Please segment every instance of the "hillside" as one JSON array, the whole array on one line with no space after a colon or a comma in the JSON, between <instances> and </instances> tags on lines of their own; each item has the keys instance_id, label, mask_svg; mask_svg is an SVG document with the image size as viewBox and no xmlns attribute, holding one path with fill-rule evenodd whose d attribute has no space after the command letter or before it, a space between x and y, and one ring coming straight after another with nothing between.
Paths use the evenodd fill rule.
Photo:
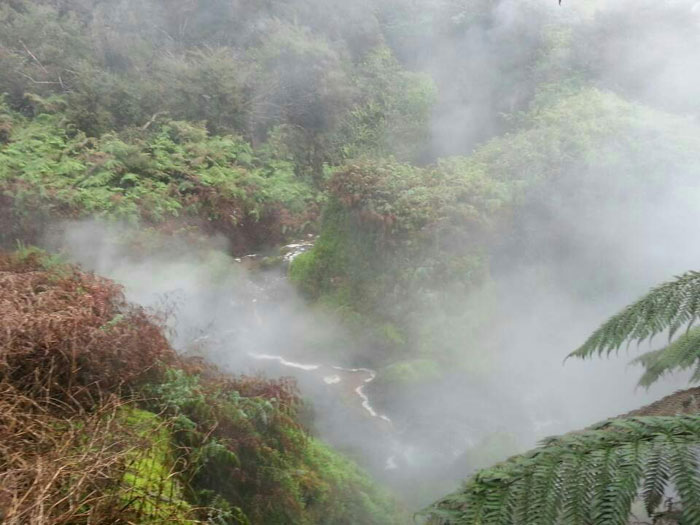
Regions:
<instances>
[{"instance_id":1,"label":"hillside","mask_svg":"<svg viewBox=\"0 0 700 525\"><path fill-rule=\"evenodd\" d=\"M306 432L298 417L302 402L292 381L226 375L204 362L179 358L166 341L160 319L124 301L119 285L60 263L35 250L3 255L0 260L0 310L2 317L0 387L3 416L0 426L0 510L4 523L321 523L403 523L402 515L391 499L351 462L331 450Z\"/></svg>"},{"instance_id":2,"label":"hillside","mask_svg":"<svg viewBox=\"0 0 700 525\"><path fill-rule=\"evenodd\" d=\"M651 493L646 518L658 511L660 484L645 488L638 473L654 466L658 433L669 437L660 448L675 455L660 467L663 489L685 491L686 523L695 517L697 413L683 409L684 420L666 420L670 393L697 381L699 299L687 289L641 303L604 334L603 347L585 346L578 357L606 354L612 362L587 366L560 360L606 318L656 283L695 268L700 252L696 229L700 216L700 4L695 0L95 0L7 0L0 3L0 407L8 416L0 421L0 522L17 523L403 524L427 505L436 523L627 523L636 487ZM617 352L622 342L650 345L633 364L646 369L641 391ZM526 496L556 486L557 501L531 504ZM577 448L577 428L587 428L577 471L567 451ZM502 461L554 434L563 436L512 460ZM542 481L536 457L546 457L553 478ZM585 473L588 492L573 495L577 472ZM624 480L605 478L608 453ZM631 416L591 428L591 423L622 412ZM508 495L502 477L518 480ZM602 452L596 439L615 445Z\"/></svg>"}]
</instances>

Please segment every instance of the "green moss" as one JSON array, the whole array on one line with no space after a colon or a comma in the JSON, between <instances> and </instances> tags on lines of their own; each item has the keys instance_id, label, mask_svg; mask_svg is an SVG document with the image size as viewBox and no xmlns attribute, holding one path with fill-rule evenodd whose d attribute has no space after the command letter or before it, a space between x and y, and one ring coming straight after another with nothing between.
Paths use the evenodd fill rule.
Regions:
<instances>
[{"instance_id":1,"label":"green moss","mask_svg":"<svg viewBox=\"0 0 700 525\"><path fill-rule=\"evenodd\" d=\"M352 239L347 235L344 229L344 219L342 215L342 209L330 202L324 213L324 227L322 235L316 241L312 249L296 257L290 266L289 274L291 281L299 285L302 291L312 298L317 299L324 295L331 295L338 291L336 303L340 306L350 302L349 291L340 280L349 272L347 249L351 249L350 243Z\"/></svg>"},{"instance_id":2,"label":"green moss","mask_svg":"<svg viewBox=\"0 0 700 525\"><path fill-rule=\"evenodd\" d=\"M173 470L175 457L173 446L173 437L167 422L151 412L130 407L123 409L119 419L131 431L138 446L129 454L127 468L122 481L125 486L121 496L127 506L135 511L141 518L141 523L161 523L168 520L179 523L200 523L190 518L193 509L185 499L184 490Z\"/></svg>"}]
</instances>

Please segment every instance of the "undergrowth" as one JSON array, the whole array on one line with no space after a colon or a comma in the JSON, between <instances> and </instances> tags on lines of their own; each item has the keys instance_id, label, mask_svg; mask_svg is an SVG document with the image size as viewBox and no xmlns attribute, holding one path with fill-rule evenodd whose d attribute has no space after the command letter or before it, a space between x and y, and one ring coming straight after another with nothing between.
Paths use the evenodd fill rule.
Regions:
<instances>
[{"instance_id":1,"label":"undergrowth","mask_svg":"<svg viewBox=\"0 0 700 525\"><path fill-rule=\"evenodd\" d=\"M300 400L293 381L226 375L205 362L177 357L165 338L161 321L150 313L126 302L118 285L59 262L31 248L0 257L0 311L3 321L0 345L0 512L5 523L213 523L228 524L401 523L401 515L394 503L355 466L317 441L299 423Z\"/></svg>"},{"instance_id":2,"label":"undergrowth","mask_svg":"<svg viewBox=\"0 0 700 525\"><path fill-rule=\"evenodd\" d=\"M8 123L7 138L0 142L0 214L11 228L0 235L0 240L7 244L16 240L37 238L52 220L90 217L155 227L164 232L197 230L206 234L223 234L228 238L234 251L244 251L253 246L278 242L287 235L304 229L317 213L315 195L310 185L295 175L293 164L285 159L255 153L248 143L232 135L209 136L203 125L174 121L166 121L147 130L136 128L103 135L99 138L89 137L67 124L61 99L52 102L36 100L38 116L28 119L0 105L0 113Z\"/></svg>"}]
</instances>

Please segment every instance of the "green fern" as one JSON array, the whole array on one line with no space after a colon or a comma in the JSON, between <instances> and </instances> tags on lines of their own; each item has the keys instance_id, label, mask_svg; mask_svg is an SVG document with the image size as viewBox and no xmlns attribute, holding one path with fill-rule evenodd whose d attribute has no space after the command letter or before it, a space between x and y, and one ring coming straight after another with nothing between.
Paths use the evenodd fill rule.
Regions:
<instances>
[{"instance_id":1,"label":"green fern","mask_svg":"<svg viewBox=\"0 0 700 525\"><path fill-rule=\"evenodd\" d=\"M610 354L626 344L640 343L662 333L667 333L669 344L662 349L646 353L632 362L646 368L639 385L648 387L660 377L672 370L697 368L691 381L700 381L700 328L691 327L700 317L700 272L691 271L653 289L643 298L627 307L621 312L611 318L595 331L581 347L571 353L569 357L587 358L595 354ZM673 341L673 338L683 327L687 332Z\"/></svg>"},{"instance_id":2,"label":"green fern","mask_svg":"<svg viewBox=\"0 0 700 525\"><path fill-rule=\"evenodd\" d=\"M632 361L633 364L641 364L646 370L639 382L641 386L648 387L666 373L674 369L683 369L696 368L696 372L690 380L695 381L699 379L697 367L700 356L700 326L692 329L662 349L646 353Z\"/></svg>"},{"instance_id":3,"label":"green fern","mask_svg":"<svg viewBox=\"0 0 700 525\"><path fill-rule=\"evenodd\" d=\"M585 431L546 440L539 448L477 473L466 482L462 490L439 501L421 513L435 524L489 525L494 524L628 524L632 504L638 497L643 499L649 513L653 515L667 492L673 489L679 495L684 523L700 523L700 472L698 468L698 443L700 439L700 416L671 416L667 417L641 417L611 420Z\"/></svg>"}]
</instances>

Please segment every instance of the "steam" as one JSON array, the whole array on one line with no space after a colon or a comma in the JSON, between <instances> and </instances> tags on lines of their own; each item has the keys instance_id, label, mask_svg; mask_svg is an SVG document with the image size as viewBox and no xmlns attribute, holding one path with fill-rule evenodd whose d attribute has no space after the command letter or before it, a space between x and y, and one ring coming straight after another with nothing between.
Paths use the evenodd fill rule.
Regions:
<instances>
[{"instance_id":1,"label":"steam","mask_svg":"<svg viewBox=\"0 0 700 525\"><path fill-rule=\"evenodd\" d=\"M362 359L373 351L352 338L333 314L308 305L287 281L283 269L255 272L225 254L227 244L219 239L196 247L169 239L149 238L160 247L154 255L140 256L124 238L133 238L134 231L88 222L67 224L49 240L75 262L124 284L128 299L154 309L171 309L172 342L181 352L200 353L231 372L295 376L315 413L314 432L356 459L417 507L456 487L457 482L480 464L471 455L481 443L504 442L504 449L492 452L494 461L531 446L544 436L567 432L634 409L688 385L684 374L669 376L645 391L635 388L641 370L627 366L632 351L608 359L562 362L567 353L579 346L602 321L658 283L699 266L700 182L697 169L663 174L668 192L654 192L631 184L626 195L613 194L593 203L575 194L559 203L528 196L512 239L505 240L494 257L492 289L475 291L459 303L465 318L487 306L479 302L485 293L496 298L492 316L475 334L464 330L450 334L462 350L461 363L488 357L488 363L471 371L457 365L437 381L377 396L375 374ZM564 82L571 67L590 67L597 85L689 118L692 132L698 115L699 3L687 0L660 2L565 2L561 10L554 0L499 0L486 18L455 38L438 21L449 21L448 30L470 22L465 11L451 15L455 2L424 1L411 4L435 23L435 32L416 40L389 37L410 66L432 73L441 94L432 118L434 156L467 153L488 138L511 128L502 114L526 110L536 95L536 86L543 81ZM572 56L544 58L553 38L580 38ZM595 40L609 30L615 32L614 20L625 21L618 38ZM300 240L285 257L287 262L310 242ZM389 10L397 1L377 2L376 11ZM655 5L669 13L659 24ZM655 161L649 151L648 166Z\"/></svg>"},{"instance_id":2,"label":"steam","mask_svg":"<svg viewBox=\"0 0 700 525\"><path fill-rule=\"evenodd\" d=\"M50 235L47 244L84 268L113 279L123 285L127 299L156 311L168 313L171 341L178 352L203 357L234 374L265 374L272 377L291 376L297 379L301 392L309 401L314 414L312 430L359 461L372 471L383 473L394 444L391 440L390 417L375 406L366 388L376 377L376 371L362 366L360 349L332 314L310 307L286 280L286 266L265 271L252 271L247 265L258 256L234 258L225 253L225 244L214 242L192 246L178 240L156 237L128 228L88 221L64 224ZM288 253L308 248L309 241L288 245L282 250ZM133 247L142 243L150 244L149 255L141 255Z\"/></svg>"}]
</instances>

